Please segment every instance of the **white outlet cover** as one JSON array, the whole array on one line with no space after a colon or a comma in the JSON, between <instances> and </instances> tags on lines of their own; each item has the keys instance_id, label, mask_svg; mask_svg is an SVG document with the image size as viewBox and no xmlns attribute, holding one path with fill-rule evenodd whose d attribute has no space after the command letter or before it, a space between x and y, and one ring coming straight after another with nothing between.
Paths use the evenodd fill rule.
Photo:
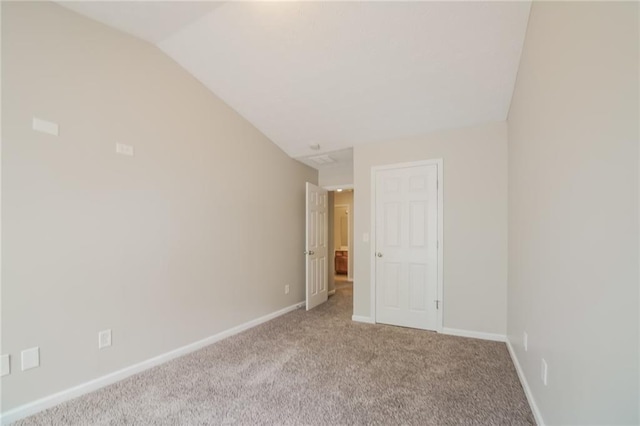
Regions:
<instances>
[{"instance_id":1,"label":"white outlet cover","mask_svg":"<svg viewBox=\"0 0 640 426\"><path fill-rule=\"evenodd\" d=\"M524 350L527 351L528 351L528 335L525 331L523 334L523 342Z\"/></svg>"},{"instance_id":2,"label":"white outlet cover","mask_svg":"<svg viewBox=\"0 0 640 426\"><path fill-rule=\"evenodd\" d=\"M285 285L285 294L288 294L290 290L290 286L289 285Z\"/></svg>"},{"instance_id":3,"label":"white outlet cover","mask_svg":"<svg viewBox=\"0 0 640 426\"><path fill-rule=\"evenodd\" d=\"M21 362L22 372L33 368L39 367L40 363L39 362L39 347L35 347L21 351Z\"/></svg>"},{"instance_id":4,"label":"white outlet cover","mask_svg":"<svg viewBox=\"0 0 640 426\"><path fill-rule=\"evenodd\" d=\"M370 238L369 235L369 233L363 233L362 237L362 241L365 243L368 243Z\"/></svg>"},{"instance_id":5,"label":"white outlet cover","mask_svg":"<svg viewBox=\"0 0 640 426\"><path fill-rule=\"evenodd\" d=\"M59 136L59 128L58 123L50 122L33 116L32 125L33 130L48 134L55 136Z\"/></svg>"},{"instance_id":6,"label":"white outlet cover","mask_svg":"<svg viewBox=\"0 0 640 426\"><path fill-rule=\"evenodd\" d=\"M121 143L116 143L116 153L119 154L127 156L134 156L134 150L133 146Z\"/></svg>"},{"instance_id":7,"label":"white outlet cover","mask_svg":"<svg viewBox=\"0 0 640 426\"><path fill-rule=\"evenodd\" d=\"M111 330L112 329L107 329L109 330L104 330L99 332L98 341L99 346L98 344L99 349L104 349L102 348L110 347L112 343Z\"/></svg>"},{"instance_id":8,"label":"white outlet cover","mask_svg":"<svg viewBox=\"0 0 640 426\"><path fill-rule=\"evenodd\" d=\"M545 360L546 359L542 359L541 377L544 385L547 386L548 368L548 366Z\"/></svg>"},{"instance_id":9,"label":"white outlet cover","mask_svg":"<svg viewBox=\"0 0 640 426\"><path fill-rule=\"evenodd\" d=\"M6 354L1 356L0 357L0 377L3 376L10 374L10 355Z\"/></svg>"}]
</instances>

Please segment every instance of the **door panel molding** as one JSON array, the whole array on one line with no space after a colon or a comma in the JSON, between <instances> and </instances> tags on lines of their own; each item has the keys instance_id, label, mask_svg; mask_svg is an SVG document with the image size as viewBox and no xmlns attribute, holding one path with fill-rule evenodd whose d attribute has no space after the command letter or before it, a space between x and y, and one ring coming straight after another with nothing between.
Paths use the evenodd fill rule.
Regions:
<instances>
[{"instance_id":1,"label":"door panel molding","mask_svg":"<svg viewBox=\"0 0 640 426\"><path fill-rule=\"evenodd\" d=\"M439 309L437 310L436 331L442 333L444 327L443 322L445 305L444 298L444 278L443 269L444 261L443 257L444 249L444 235L443 228L444 216L443 191L444 187L443 170L443 158L419 161L373 166L371 169L371 200L370 209L371 213L370 224L370 272L371 292L370 303L371 321L375 324L377 318L376 307L376 298L378 290L376 279L376 244L377 240L376 229L376 194L377 190L376 181L376 176L379 171L407 168L419 166L431 166L435 165L437 169L437 242L437 300L439 300ZM416 181L411 183L412 188L417 189L421 186L421 182Z\"/></svg>"}]
</instances>

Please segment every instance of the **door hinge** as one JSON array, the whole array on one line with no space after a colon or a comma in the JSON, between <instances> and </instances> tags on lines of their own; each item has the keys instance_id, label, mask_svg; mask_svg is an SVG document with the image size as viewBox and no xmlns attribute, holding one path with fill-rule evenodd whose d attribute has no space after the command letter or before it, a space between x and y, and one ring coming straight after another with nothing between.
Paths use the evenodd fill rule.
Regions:
<instances>
[{"instance_id":1,"label":"door hinge","mask_svg":"<svg viewBox=\"0 0 640 426\"><path fill-rule=\"evenodd\" d=\"M439 300L435 300L436 305L436 309L439 310L439 302L440 302Z\"/></svg>"},{"instance_id":2,"label":"door hinge","mask_svg":"<svg viewBox=\"0 0 640 426\"><path fill-rule=\"evenodd\" d=\"M437 240L437 249L439 249L439 240Z\"/></svg>"}]
</instances>

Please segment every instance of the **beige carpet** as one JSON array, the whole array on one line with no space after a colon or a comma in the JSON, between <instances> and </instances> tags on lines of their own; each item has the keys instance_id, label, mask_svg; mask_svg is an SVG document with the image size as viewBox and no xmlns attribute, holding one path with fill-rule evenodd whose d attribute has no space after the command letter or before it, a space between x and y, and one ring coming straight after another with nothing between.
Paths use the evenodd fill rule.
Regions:
<instances>
[{"instance_id":1,"label":"beige carpet","mask_svg":"<svg viewBox=\"0 0 640 426\"><path fill-rule=\"evenodd\" d=\"M336 283L343 282L347 282L351 283L353 281L349 280L348 275L344 274L336 274L334 277L334 282Z\"/></svg>"},{"instance_id":2,"label":"beige carpet","mask_svg":"<svg viewBox=\"0 0 640 426\"><path fill-rule=\"evenodd\" d=\"M351 321L352 290L350 286L341 289L325 304L309 312L298 310L238 335L27 419L18 424L129 425L301 424L454 425L518 425L533 424L533 418L504 344L389 326L360 324Z\"/></svg>"}]
</instances>

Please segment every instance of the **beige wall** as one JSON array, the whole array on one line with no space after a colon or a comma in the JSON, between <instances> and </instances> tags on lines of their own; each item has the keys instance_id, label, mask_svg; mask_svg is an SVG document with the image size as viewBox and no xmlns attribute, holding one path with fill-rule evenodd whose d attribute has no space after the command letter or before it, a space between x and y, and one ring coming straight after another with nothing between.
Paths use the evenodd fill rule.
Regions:
<instances>
[{"instance_id":1,"label":"beige wall","mask_svg":"<svg viewBox=\"0 0 640 426\"><path fill-rule=\"evenodd\" d=\"M317 182L317 172L286 156L279 148L155 47L94 22L51 3L2 3L2 353L12 354L12 374L2 378L3 411L147 359L304 300L304 181ZM39 345L42 367L21 373L19 366L20 350ZM33 116L60 123L59 138L34 132L30 127ZM113 329L113 347L97 350L97 332L109 328ZM113 148L117 141L135 146L135 157L116 155ZM290 294L284 295L284 284L292 285Z\"/></svg>"},{"instance_id":2,"label":"beige wall","mask_svg":"<svg viewBox=\"0 0 640 426\"><path fill-rule=\"evenodd\" d=\"M507 222L507 170L506 123L496 123L486 125L431 134L426 136L354 148L355 209L355 236L354 315L370 317L370 243L363 242L363 233L370 233L371 201L371 170L372 166L442 158L444 163L444 327L473 331L502 334L506 333Z\"/></svg>"},{"instance_id":3,"label":"beige wall","mask_svg":"<svg viewBox=\"0 0 640 426\"><path fill-rule=\"evenodd\" d=\"M319 185L323 187L328 187L342 185L353 185L353 164L349 164L347 165L343 165L339 167L333 168L324 168L319 171Z\"/></svg>"},{"instance_id":4,"label":"beige wall","mask_svg":"<svg viewBox=\"0 0 640 426\"><path fill-rule=\"evenodd\" d=\"M639 58L638 3L535 2L532 9L517 81L508 120L509 138L509 245L508 334L543 418L547 424L638 424L639 395L638 386L640 354L638 350L638 128ZM548 362L548 387L541 382L541 357ZM523 334L528 332L528 352L523 349Z\"/></svg>"},{"instance_id":5,"label":"beige wall","mask_svg":"<svg viewBox=\"0 0 640 426\"><path fill-rule=\"evenodd\" d=\"M335 214L334 217L334 230L333 228L334 236L335 248L340 249L342 245L342 240L344 236L344 245L346 249L348 246L348 206L336 206L334 209ZM342 233L344 227L344 235Z\"/></svg>"}]
</instances>

